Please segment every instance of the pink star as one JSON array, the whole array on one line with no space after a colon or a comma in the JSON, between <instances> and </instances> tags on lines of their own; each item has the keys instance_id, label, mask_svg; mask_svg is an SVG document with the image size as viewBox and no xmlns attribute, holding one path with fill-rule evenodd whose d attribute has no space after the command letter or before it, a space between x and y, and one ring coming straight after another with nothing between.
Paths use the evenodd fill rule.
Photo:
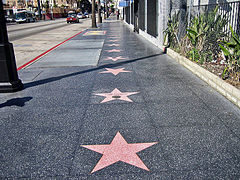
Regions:
<instances>
[{"instance_id":1,"label":"pink star","mask_svg":"<svg viewBox=\"0 0 240 180\"><path fill-rule=\"evenodd\" d=\"M110 42L118 42L120 40L107 40Z\"/></svg>"},{"instance_id":2,"label":"pink star","mask_svg":"<svg viewBox=\"0 0 240 180\"><path fill-rule=\"evenodd\" d=\"M139 157L137 153L153 145L157 144L157 142L147 143L127 143L127 142L120 133L118 131L116 135L110 144L106 145L81 145L81 146L93 151L97 152L103 155L94 168L91 173L93 173L97 171L113 164L119 161L121 161L137 167L145 170L150 171Z\"/></svg>"},{"instance_id":3,"label":"pink star","mask_svg":"<svg viewBox=\"0 0 240 180\"><path fill-rule=\"evenodd\" d=\"M133 95L138 93L140 92L123 92L119 91L116 87L112 92L108 93L98 93L94 95L103 96L106 98L100 103L103 103L115 100L121 100L129 102L133 102L132 100L128 98L128 96Z\"/></svg>"},{"instance_id":4,"label":"pink star","mask_svg":"<svg viewBox=\"0 0 240 180\"><path fill-rule=\"evenodd\" d=\"M115 75L115 76L122 72L132 72L130 71L123 70L126 68L113 69L109 68L104 68L108 71L99 72L102 73L111 73Z\"/></svg>"},{"instance_id":5,"label":"pink star","mask_svg":"<svg viewBox=\"0 0 240 180\"><path fill-rule=\"evenodd\" d=\"M107 44L107 46L112 47L112 46L119 47L121 45L119 44Z\"/></svg>"},{"instance_id":6,"label":"pink star","mask_svg":"<svg viewBox=\"0 0 240 180\"><path fill-rule=\"evenodd\" d=\"M122 50L113 49L111 50L105 50L108 52L121 52Z\"/></svg>"},{"instance_id":7,"label":"pink star","mask_svg":"<svg viewBox=\"0 0 240 180\"><path fill-rule=\"evenodd\" d=\"M121 60L125 60L126 58L121 57L123 56L119 56L117 57L113 58L115 57L109 57L104 60L110 60L114 61Z\"/></svg>"}]
</instances>

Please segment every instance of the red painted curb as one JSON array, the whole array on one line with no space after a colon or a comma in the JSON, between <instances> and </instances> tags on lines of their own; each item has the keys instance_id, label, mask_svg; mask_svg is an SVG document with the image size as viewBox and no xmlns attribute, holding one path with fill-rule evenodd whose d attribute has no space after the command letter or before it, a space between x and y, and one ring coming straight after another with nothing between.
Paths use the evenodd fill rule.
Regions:
<instances>
[{"instance_id":1,"label":"red painted curb","mask_svg":"<svg viewBox=\"0 0 240 180\"><path fill-rule=\"evenodd\" d=\"M34 62L46 54L57 48L59 46L63 44L73 38L82 33L84 30L80 32L71 37L64 41L60 43L48 50L36 57L23 65L17 68L17 72L18 71L24 68L30 64Z\"/></svg>"}]
</instances>

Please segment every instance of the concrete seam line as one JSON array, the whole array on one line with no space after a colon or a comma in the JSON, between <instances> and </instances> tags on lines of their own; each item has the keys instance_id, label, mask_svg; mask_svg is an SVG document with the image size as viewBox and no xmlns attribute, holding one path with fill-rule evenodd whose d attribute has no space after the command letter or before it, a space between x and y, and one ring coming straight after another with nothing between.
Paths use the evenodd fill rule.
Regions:
<instances>
[{"instance_id":1,"label":"concrete seam line","mask_svg":"<svg viewBox=\"0 0 240 180\"><path fill-rule=\"evenodd\" d=\"M168 49L167 52L168 55L172 57L176 60L181 64L191 71L208 84L232 102L239 107L240 107L240 90L230 84L229 84L214 74L205 69L186 58L182 56L176 52L171 49ZM177 56L177 60L176 58Z\"/></svg>"},{"instance_id":2,"label":"concrete seam line","mask_svg":"<svg viewBox=\"0 0 240 180\"><path fill-rule=\"evenodd\" d=\"M83 30L69 38L58 44L48 50L43 53L39 55L33 59L17 68L17 72L18 71L25 68L35 62L39 59L42 58L42 57L50 52L63 44L68 41L80 34L84 31L87 29L85 29Z\"/></svg>"}]
</instances>

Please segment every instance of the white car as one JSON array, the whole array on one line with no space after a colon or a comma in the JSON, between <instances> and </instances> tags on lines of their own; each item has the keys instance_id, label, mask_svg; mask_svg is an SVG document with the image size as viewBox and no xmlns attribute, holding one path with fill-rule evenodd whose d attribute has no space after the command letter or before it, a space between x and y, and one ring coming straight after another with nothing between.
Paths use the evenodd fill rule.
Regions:
<instances>
[{"instance_id":1,"label":"white car","mask_svg":"<svg viewBox=\"0 0 240 180\"><path fill-rule=\"evenodd\" d=\"M87 18L89 18L89 14L86 12L85 11L84 16Z\"/></svg>"},{"instance_id":2,"label":"white car","mask_svg":"<svg viewBox=\"0 0 240 180\"><path fill-rule=\"evenodd\" d=\"M85 16L81 13L78 13L77 15L78 19L83 19L84 17Z\"/></svg>"}]
</instances>

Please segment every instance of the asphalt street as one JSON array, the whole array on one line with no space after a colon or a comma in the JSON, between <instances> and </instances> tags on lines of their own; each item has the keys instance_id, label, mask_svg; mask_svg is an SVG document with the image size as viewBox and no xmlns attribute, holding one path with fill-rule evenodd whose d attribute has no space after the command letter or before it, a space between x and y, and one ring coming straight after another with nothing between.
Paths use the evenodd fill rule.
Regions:
<instances>
[{"instance_id":1,"label":"asphalt street","mask_svg":"<svg viewBox=\"0 0 240 180\"><path fill-rule=\"evenodd\" d=\"M44 20L28 23L24 23L18 24L20 23L7 23L7 28L8 32L16 31L25 29L34 28L42 26L45 26L54 24L58 24L64 22L66 22L66 19L64 18L60 18L58 19L52 20L48 20L44 21Z\"/></svg>"},{"instance_id":2,"label":"asphalt street","mask_svg":"<svg viewBox=\"0 0 240 180\"><path fill-rule=\"evenodd\" d=\"M172 179L224 179L239 180L240 176L240 110L216 91L149 42L133 32L120 21L107 21L97 29L88 29L26 68L19 71L19 76L23 80L25 89L20 92L9 94L0 94L0 154L0 179L10 178L41 179Z\"/></svg>"},{"instance_id":3,"label":"asphalt street","mask_svg":"<svg viewBox=\"0 0 240 180\"><path fill-rule=\"evenodd\" d=\"M59 27L55 30L55 22L51 22L54 25L46 25L50 23L50 22L39 22L39 24L44 24L43 28L47 29L47 31L41 32L39 32L38 27L35 27L34 22L32 25L28 24L20 24L23 29L19 34L18 31L14 31L15 35L21 39L10 41L14 46L14 50L16 58L16 63L18 68L35 58L40 56L47 51L52 48L63 42L69 38L82 31L90 26L91 22L90 18L86 19L82 19L80 23L75 23L71 24L67 24L65 19L63 23L61 19L56 22L61 23L59 24L64 26L63 27ZM27 31L31 31L28 35ZM21 32L23 32L24 36L22 36ZM19 29L18 26L14 29ZM54 29L50 30L52 26ZM26 27L28 30L24 30Z\"/></svg>"},{"instance_id":4,"label":"asphalt street","mask_svg":"<svg viewBox=\"0 0 240 180\"><path fill-rule=\"evenodd\" d=\"M51 30L58 29L64 27L70 26L71 25L66 23L66 18L62 18L64 19L60 19L48 21L44 21L32 23L19 24L8 26L8 32L9 40L12 41L18 40L27 37L44 32L47 32ZM80 23L82 23L88 20L89 19L82 19L81 18Z\"/></svg>"}]
</instances>

